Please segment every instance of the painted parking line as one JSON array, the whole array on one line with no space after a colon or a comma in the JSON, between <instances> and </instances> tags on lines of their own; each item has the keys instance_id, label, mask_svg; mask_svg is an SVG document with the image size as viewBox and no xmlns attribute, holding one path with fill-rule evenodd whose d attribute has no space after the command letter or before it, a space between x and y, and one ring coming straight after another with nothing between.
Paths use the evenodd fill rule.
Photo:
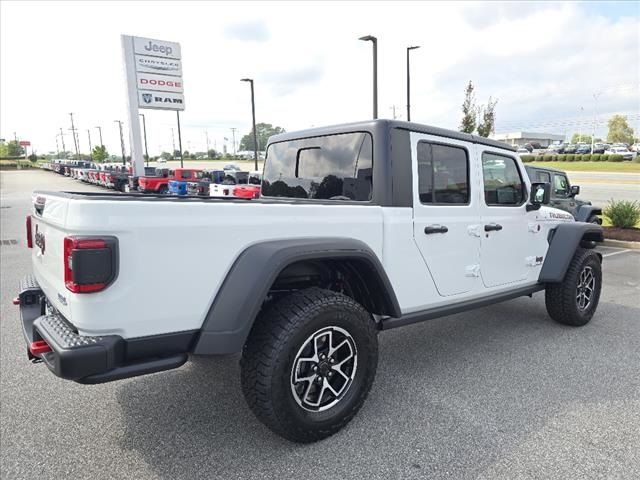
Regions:
<instances>
[{"instance_id":1,"label":"painted parking line","mask_svg":"<svg viewBox=\"0 0 640 480\"><path fill-rule=\"evenodd\" d=\"M615 255L617 255L623 253L629 252L632 250L630 249L626 249L617 251L611 253L603 254L603 258L609 257Z\"/></svg>"}]
</instances>

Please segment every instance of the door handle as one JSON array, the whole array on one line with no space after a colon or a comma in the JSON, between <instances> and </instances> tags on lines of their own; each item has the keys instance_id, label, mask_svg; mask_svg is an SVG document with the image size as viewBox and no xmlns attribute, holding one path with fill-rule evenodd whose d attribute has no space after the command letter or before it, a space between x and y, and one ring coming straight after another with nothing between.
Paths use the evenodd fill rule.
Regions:
<instances>
[{"instance_id":1,"label":"door handle","mask_svg":"<svg viewBox=\"0 0 640 480\"><path fill-rule=\"evenodd\" d=\"M431 226L426 226L424 229L424 233L427 234L446 233L448 232L448 228L446 226L436 225L429 225Z\"/></svg>"},{"instance_id":2,"label":"door handle","mask_svg":"<svg viewBox=\"0 0 640 480\"><path fill-rule=\"evenodd\" d=\"M484 226L485 233L486 232L494 231L498 231L502 230L503 227L501 225L494 223L490 224L488 224Z\"/></svg>"}]
</instances>

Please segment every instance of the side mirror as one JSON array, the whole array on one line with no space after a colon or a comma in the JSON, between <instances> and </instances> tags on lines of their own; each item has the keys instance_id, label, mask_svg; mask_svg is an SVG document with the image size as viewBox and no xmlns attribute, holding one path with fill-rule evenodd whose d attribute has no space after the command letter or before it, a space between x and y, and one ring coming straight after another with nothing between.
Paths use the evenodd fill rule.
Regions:
<instances>
[{"instance_id":1,"label":"side mirror","mask_svg":"<svg viewBox=\"0 0 640 480\"><path fill-rule=\"evenodd\" d=\"M539 209L541 205L549 204L550 198L550 183L544 182L536 182L531 184L530 204L526 206L528 211L535 210Z\"/></svg>"},{"instance_id":2,"label":"side mirror","mask_svg":"<svg viewBox=\"0 0 640 480\"><path fill-rule=\"evenodd\" d=\"M574 185L575 186L571 186L571 194L572 196L576 196L579 195L580 191L580 186Z\"/></svg>"}]
</instances>

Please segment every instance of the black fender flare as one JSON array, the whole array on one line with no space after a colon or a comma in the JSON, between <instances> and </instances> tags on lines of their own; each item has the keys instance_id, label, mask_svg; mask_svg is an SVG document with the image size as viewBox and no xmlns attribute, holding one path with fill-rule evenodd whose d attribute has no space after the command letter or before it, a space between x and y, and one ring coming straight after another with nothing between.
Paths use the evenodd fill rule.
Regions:
<instances>
[{"instance_id":1,"label":"black fender flare","mask_svg":"<svg viewBox=\"0 0 640 480\"><path fill-rule=\"evenodd\" d=\"M580 222L587 222L589 218L593 215L602 215L602 211L600 207L598 207L591 205L583 205L579 207L579 208L576 214L575 219Z\"/></svg>"},{"instance_id":2,"label":"black fender flare","mask_svg":"<svg viewBox=\"0 0 640 480\"><path fill-rule=\"evenodd\" d=\"M249 246L237 258L218 291L210 307L193 350L193 354L227 354L239 352L242 348L266 297L277 276L290 264L304 260L333 259L355 259L367 267L366 277L368 281L377 283L381 297L378 301L380 306L379 311L371 313L396 317L401 317L401 311L393 288L380 261L374 252L363 242L355 239L341 238L307 239L294 239L266 241Z\"/></svg>"},{"instance_id":3,"label":"black fender flare","mask_svg":"<svg viewBox=\"0 0 640 480\"><path fill-rule=\"evenodd\" d=\"M550 231L549 238L549 247L539 277L539 282L544 283L557 283L563 280L570 263L576 251L579 247L586 248L594 248L597 242L603 242L603 230L601 226L594 224L580 222L561 223L557 227Z\"/></svg>"}]
</instances>

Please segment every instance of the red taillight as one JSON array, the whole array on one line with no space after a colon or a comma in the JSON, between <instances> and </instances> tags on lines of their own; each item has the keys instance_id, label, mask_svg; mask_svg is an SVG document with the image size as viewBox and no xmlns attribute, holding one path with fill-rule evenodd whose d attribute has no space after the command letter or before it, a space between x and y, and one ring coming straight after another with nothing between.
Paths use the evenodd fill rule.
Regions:
<instances>
[{"instance_id":1,"label":"red taillight","mask_svg":"<svg viewBox=\"0 0 640 480\"><path fill-rule=\"evenodd\" d=\"M88 293L100 291L107 287L108 282L81 282L74 279L73 263L75 252L86 250L91 250L90 254L94 256L105 252L112 249L104 239L88 238L65 237L64 242L63 262L65 287L73 293ZM111 262L106 263L102 262L99 266L110 271L106 272L96 272L96 275L101 278L110 278L113 272ZM113 250L110 255L114 255Z\"/></svg>"},{"instance_id":2,"label":"red taillight","mask_svg":"<svg viewBox=\"0 0 640 480\"><path fill-rule=\"evenodd\" d=\"M26 227L27 243L27 247L29 248L33 248L32 233L32 222L31 215L30 215L26 217Z\"/></svg>"},{"instance_id":3,"label":"red taillight","mask_svg":"<svg viewBox=\"0 0 640 480\"><path fill-rule=\"evenodd\" d=\"M38 341L34 341L29 344L29 351L30 351L32 355L39 355L45 353L51 352L51 349L49 345L43 340L36 340Z\"/></svg>"}]
</instances>

